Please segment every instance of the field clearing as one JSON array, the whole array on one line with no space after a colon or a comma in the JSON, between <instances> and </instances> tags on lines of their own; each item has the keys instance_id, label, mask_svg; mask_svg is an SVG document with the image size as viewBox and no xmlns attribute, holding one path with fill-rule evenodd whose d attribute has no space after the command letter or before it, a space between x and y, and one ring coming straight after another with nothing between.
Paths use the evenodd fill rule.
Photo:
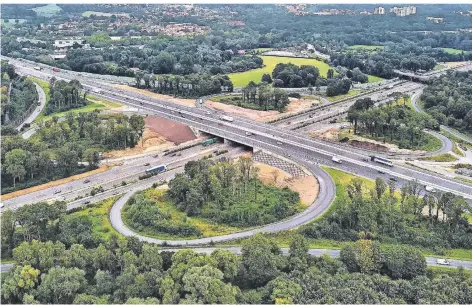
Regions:
<instances>
[{"instance_id":1,"label":"field clearing","mask_svg":"<svg viewBox=\"0 0 472 305\"><path fill-rule=\"evenodd\" d=\"M372 75L368 75L368 83L371 83L383 81L385 79Z\"/></svg>"},{"instance_id":2,"label":"field clearing","mask_svg":"<svg viewBox=\"0 0 472 305\"><path fill-rule=\"evenodd\" d=\"M111 17L112 15L119 16L129 16L129 14L123 13L109 13L93 11L85 11L87 12L83 12L82 15L84 17L89 17L92 15L100 16Z\"/></svg>"},{"instance_id":3,"label":"field clearing","mask_svg":"<svg viewBox=\"0 0 472 305\"><path fill-rule=\"evenodd\" d=\"M441 48L445 53L452 54L457 54L455 55L460 54L464 52L465 53L468 51L458 49L450 48Z\"/></svg>"},{"instance_id":4,"label":"field clearing","mask_svg":"<svg viewBox=\"0 0 472 305\"><path fill-rule=\"evenodd\" d=\"M356 90L350 90L348 93L340 95L328 97L326 98L331 102L337 101L345 98L354 96L362 93L364 91L360 90Z\"/></svg>"},{"instance_id":5,"label":"field clearing","mask_svg":"<svg viewBox=\"0 0 472 305\"><path fill-rule=\"evenodd\" d=\"M55 4L47 4L47 5L39 7L33 8L32 10L36 12L38 15L45 16L45 17L52 16L63 10L60 7Z\"/></svg>"},{"instance_id":6,"label":"field clearing","mask_svg":"<svg viewBox=\"0 0 472 305\"><path fill-rule=\"evenodd\" d=\"M81 209L65 216L64 218L67 219L86 216L88 220L91 220L92 236L100 240L101 241L105 241L110 239L112 235L121 236L113 227L110 222L108 215L110 209L114 203L120 196L116 196L103 200L89 206L84 207Z\"/></svg>"},{"instance_id":7,"label":"field clearing","mask_svg":"<svg viewBox=\"0 0 472 305\"><path fill-rule=\"evenodd\" d=\"M363 50L378 50L386 48L384 47L386 46L378 45L351 45L353 46L349 46L348 49Z\"/></svg>"},{"instance_id":8,"label":"field clearing","mask_svg":"<svg viewBox=\"0 0 472 305\"><path fill-rule=\"evenodd\" d=\"M319 70L321 76L326 77L328 69L330 69L329 65L321 61L315 59L299 58L287 57L265 56L260 56L265 66L261 68L255 69L249 71L238 73L234 73L228 74L233 83L234 87L242 87L247 85L250 81L254 81L256 83L260 83L263 74L270 74L271 76L273 70L278 63L292 63L298 66L303 65L311 65L316 66Z\"/></svg>"}]
</instances>

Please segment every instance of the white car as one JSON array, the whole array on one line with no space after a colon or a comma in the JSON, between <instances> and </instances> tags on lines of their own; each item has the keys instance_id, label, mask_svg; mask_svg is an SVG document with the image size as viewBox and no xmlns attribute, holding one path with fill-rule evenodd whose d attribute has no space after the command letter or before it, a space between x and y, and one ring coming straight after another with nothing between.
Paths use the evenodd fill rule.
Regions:
<instances>
[{"instance_id":1,"label":"white car","mask_svg":"<svg viewBox=\"0 0 472 305\"><path fill-rule=\"evenodd\" d=\"M437 259L436 263L439 265L448 265L446 266L450 265L450 261L446 259Z\"/></svg>"},{"instance_id":2,"label":"white car","mask_svg":"<svg viewBox=\"0 0 472 305\"><path fill-rule=\"evenodd\" d=\"M425 186L425 190L432 193L436 193L436 189L430 186Z\"/></svg>"},{"instance_id":3,"label":"white car","mask_svg":"<svg viewBox=\"0 0 472 305\"><path fill-rule=\"evenodd\" d=\"M340 164L342 163L342 160L339 158L335 156L333 156L332 159L332 161Z\"/></svg>"},{"instance_id":4,"label":"white car","mask_svg":"<svg viewBox=\"0 0 472 305\"><path fill-rule=\"evenodd\" d=\"M252 134L252 133L247 131L245 134L247 135L245 136L251 136Z\"/></svg>"},{"instance_id":5,"label":"white car","mask_svg":"<svg viewBox=\"0 0 472 305\"><path fill-rule=\"evenodd\" d=\"M4 203L1 203L0 201L0 208L4 208Z\"/></svg>"}]
</instances>

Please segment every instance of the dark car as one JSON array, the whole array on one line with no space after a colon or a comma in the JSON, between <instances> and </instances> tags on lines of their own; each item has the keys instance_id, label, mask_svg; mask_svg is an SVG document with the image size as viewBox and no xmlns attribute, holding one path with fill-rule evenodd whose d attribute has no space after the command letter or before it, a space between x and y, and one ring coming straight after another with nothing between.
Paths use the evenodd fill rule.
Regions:
<instances>
[{"instance_id":1,"label":"dark car","mask_svg":"<svg viewBox=\"0 0 472 305\"><path fill-rule=\"evenodd\" d=\"M85 184L90 182L90 179L85 179L84 182Z\"/></svg>"},{"instance_id":2,"label":"dark car","mask_svg":"<svg viewBox=\"0 0 472 305\"><path fill-rule=\"evenodd\" d=\"M378 170L378 173L382 174L386 174L385 173L383 170Z\"/></svg>"},{"instance_id":3,"label":"dark car","mask_svg":"<svg viewBox=\"0 0 472 305\"><path fill-rule=\"evenodd\" d=\"M145 163L144 166L149 166L151 164L149 163Z\"/></svg>"},{"instance_id":4,"label":"dark car","mask_svg":"<svg viewBox=\"0 0 472 305\"><path fill-rule=\"evenodd\" d=\"M390 177L389 180L397 182L395 181L398 181L396 177Z\"/></svg>"},{"instance_id":5,"label":"dark car","mask_svg":"<svg viewBox=\"0 0 472 305\"><path fill-rule=\"evenodd\" d=\"M90 204L90 200L88 200L84 202L84 205Z\"/></svg>"}]
</instances>

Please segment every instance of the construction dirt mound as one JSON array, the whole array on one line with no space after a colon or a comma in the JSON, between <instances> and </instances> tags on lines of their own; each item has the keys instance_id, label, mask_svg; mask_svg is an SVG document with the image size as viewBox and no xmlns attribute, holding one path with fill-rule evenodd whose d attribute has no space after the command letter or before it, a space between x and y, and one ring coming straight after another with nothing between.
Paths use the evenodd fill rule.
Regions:
<instances>
[{"instance_id":1,"label":"construction dirt mound","mask_svg":"<svg viewBox=\"0 0 472 305\"><path fill-rule=\"evenodd\" d=\"M355 140L353 140L348 143L351 145L358 148L376 151L383 152L388 152L389 150L389 148L385 146L379 144L368 142L361 141Z\"/></svg>"},{"instance_id":2,"label":"construction dirt mound","mask_svg":"<svg viewBox=\"0 0 472 305\"><path fill-rule=\"evenodd\" d=\"M164 137L169 141L178 144L186 142L192 140L196 139L196 137L192 130L186 125L181 123L176 122L168 119L155 116L149 116L145 118L146 127L150 128L151 130Z\"/></svg>"}]
</instances>

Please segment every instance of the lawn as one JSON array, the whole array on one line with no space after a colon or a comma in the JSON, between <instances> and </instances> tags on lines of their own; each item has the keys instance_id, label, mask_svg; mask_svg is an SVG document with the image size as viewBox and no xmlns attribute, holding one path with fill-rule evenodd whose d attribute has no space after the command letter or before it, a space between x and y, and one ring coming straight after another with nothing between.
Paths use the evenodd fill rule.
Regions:
<instances>
[{"instance_id":1,"label":"lawn","mask_svg":"<svg viewBox=\"0 0 472 305\"><path fill-rule=\"evenodd\" d=\"M217 102L225 104L232 105L248 109L264 111L264 107L262 107L257 104L242 102L242 96L240 95L221 95L219 96L215 96L211 98L211 100ZM276 110L272 108L274 107L268 107L267 109L268 111L272 110Z\"/></svg>"},{"instance_id":2,"label":"lawn","mask_svg":"<svg viewBox=\"0 0 472 305\"><path fill-rule=\"evenodd\" d=\"M427 161L444 162L451 162L459 160L454 156L450 154L446 153L447 154L435 155L437 156L432 156L421 158L419 160L423 161Z\"/></svg>"},{"instance_id":3,"label":"lawn","mask_svg":"<svg viewBox=\"0 0 472 305\"><path fill-rule=\"evenodd\" d=\"M331 102L333 102L341 100L345 98L352 97L360 94L364 91L360 90L350 90L348 93L340 95L327 97L327 99Z\"/></svg>"},{"instance_id":4,"label":"lawn","mask_svg":"<svg viewBox=\"0 0 472 305\"><path fill-rule=\"evenodd\" d=\"M57 14L58 13L63 10L60 7L55 4L47 4L47 5L39 7L33 8L32 10L36 12L38 15L46 17L50 17Z\"/></svg>"},{"instance_id":5,"label":"lawn","mask_svg":"<svg viewBox=\"0 0 472 305\"><path fill-rule=\"evenodd\" d=\"M266 56L260 56L265 66L262 68L254 69L249 71L238 73L234 73L228 74L233 83L234 87L242 87L247 85L250 81L254 81L256 83L260 83L263 74L267 74L271 75L273 70L278 63L292 63L299 66L302 65L311 65L316 66L319 70L321 76L326 77L328 69L330 69L329 65L321 61L315 59L299 58L288 57Z\"/></svg>"},{"instance_id":6,"label":"lawn","mask_svg":"<svg viewBox=\"0 0 472 305\"><path fill-rule=\"evenodd\" d=\"M434 70L439 70L445 68L445 66L440 64L436 64L433 69Z\"/></svg>"},{"instance_id":7,"label":"lawn","mask_svg":"<svg viewBox=\"0 0 472 305\"><path fill-rule=\"evenodd\" d=\"M445 53L452 54L460 54L464 52L464 53L468 51L460 50L461 49L448 48L441 48Z\"/></svg>"},{"instance_id":8,"label":"lawn","mask_svg":"<svg viewBox=\"0 0 472 305\"><path fill-rule=\"evenodd\" d=\"M91 221L92 225L92 236L102 241L109 240L112 235L120 236L120 234L114 229L109 220L109 211L113 203L121 196L116 196L103 200L88 206L84 207L65 216L65 218L72 218L82 216L86 216Z\"/></svg>"},{"instance_id":9,"label":"lawn","mask_svg":"<svg viewBox=\"0 0 472 305\"><path fill-rule=\"evenodd\" d=\"M453 147L452 151L456 154L462 157L465 157L465 155L459 148L456 142L453 142Z\"/></svg>"},{"instance_id":10,"label":"lawn","mask_svg":"<svg viewBox=\"0 0 472 305\"><path fill-rule=\"evenodd\" d=\"M48 104L50 99L50 91L48 82L34 77L29 77L29 79L36 83L44 90L46 97L46 104L42 111L35 120L36 122L53 119L51 118L55 116L58 117L62 117L69 113L73 113L90 112L96 110L102 110L112 108L116 108L121 106L120 104L108 101L97 97L92 95L87 95L87 105L83 107L71 109L67 111L52 113L48 115L45 115L44 111Z\"/></svg>"},{"instance_id":11,"label":"lawn","mask_svg":"<svg viewBox=\"0 0 472 305\"><path fill-rule=\"evenodd\" d=\"M370 75L368 75L368 83L371 83L383 81L385 79L376 76Z\"/></svg>"}]
</instances>

